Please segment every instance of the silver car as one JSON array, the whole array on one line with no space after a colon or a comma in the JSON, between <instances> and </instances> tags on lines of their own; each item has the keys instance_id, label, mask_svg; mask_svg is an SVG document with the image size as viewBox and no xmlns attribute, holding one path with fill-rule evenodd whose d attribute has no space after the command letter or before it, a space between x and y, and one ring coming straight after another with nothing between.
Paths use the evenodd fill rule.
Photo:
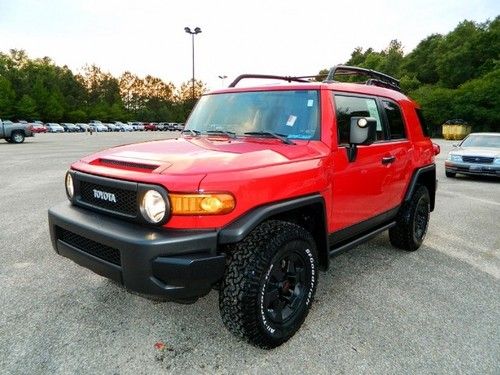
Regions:
<instances>
[{"instance_id":1,"label":"silver car","mask_svg":"<svg viewBox=\"0 0 500 375\"><path fill-rule=\"evenodd\" d=\"M447 177L455 177L457 173L471 175L496 176L500 176L500 133L471 133L459 145L454 145L455 149L450 152L445 163L445 172Z\"/></svg>"}]
</instances>

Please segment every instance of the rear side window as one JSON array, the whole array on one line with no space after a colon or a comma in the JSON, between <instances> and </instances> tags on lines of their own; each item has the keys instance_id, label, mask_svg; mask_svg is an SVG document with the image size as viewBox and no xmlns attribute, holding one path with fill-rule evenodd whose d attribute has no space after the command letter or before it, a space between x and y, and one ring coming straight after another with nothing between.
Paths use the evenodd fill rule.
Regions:
<instances>
[{"instance_id":1,"label":"rear side window","mask_svg":"<svg viewBox=\"0 0 500 375\"><path fill-rule=\"evenodd\" d=\"M406 138L405 127L401 111L398 105L394 102L386 100L382 100L383 107L387 117L389 129L390 139L402 139Z\"/></svg>"},{"instance_id":2,"label":"rear side window","mask_svg":"<svg viewBox=\"0 0 500 375\"><path fill-rule=\"evenodd\" d=\"M426 137L430 137L430 133L428 125L426 120L421 109L417 108L416 107L416 111L419 121L420 125L422 129L423 133Z\"/></svg>"},{"instance_id":3,"label":"rear side window","mask_svg":"<svg viewBox=\"0 0 500 375\"><path fill-rule=\"evenodd\" d=\"M338 141L339 145L344 145L349 143L349 132L351 117L371 117L376 119L377 123L377 140L384 140L384 135L382 125L378 109L376 100L372 98L347 96L335 94L334 97L336 111L336 115L338 135Z\"/></svg>"}]
</instances>

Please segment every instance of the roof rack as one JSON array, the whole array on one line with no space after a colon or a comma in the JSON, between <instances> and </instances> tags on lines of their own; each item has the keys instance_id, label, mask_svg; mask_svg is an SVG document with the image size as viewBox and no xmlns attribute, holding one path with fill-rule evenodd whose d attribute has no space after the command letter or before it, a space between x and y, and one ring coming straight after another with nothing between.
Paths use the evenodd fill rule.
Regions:
<instances>
[{"instance_id":1,"label":"roof rack","mask_svg":"<svg viewBox=\"0 0 500 375\"><path fill-rule=\"evenodd\" d=\"M289 82L300 82L305 83L310 82L310 79L316 77L316 75L308 76L282 76L272 75L252 74L242 74L235 79L228 87L235 87L241 80L246 79L252 78L259 79L266 79L281 80Z\"/></svg>"},{"instance_id":2,"label":"roof rack","mask_svg":"<svg viewBox=\"0 0 500 375\"><path fill-rule=\"evenodd\" d=\"M340 75L348 75L365 76L370 78L364 83L367 85L371 85L388 88L397 91L401 92L400 84L399 80L395 79L395 78L380 72L369 69L362 68L358 67L341 65L338 65L331 68L324 82L335 82L334 77Z\"/></svg>"}]
</instances>

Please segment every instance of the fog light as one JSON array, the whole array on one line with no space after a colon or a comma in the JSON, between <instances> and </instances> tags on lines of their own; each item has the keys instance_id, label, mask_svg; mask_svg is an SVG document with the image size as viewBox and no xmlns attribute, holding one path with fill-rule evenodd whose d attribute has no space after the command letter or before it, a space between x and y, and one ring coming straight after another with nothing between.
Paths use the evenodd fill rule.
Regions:
<instances>
[{"instance_id":1,"label":"fog light","mask_svg":"<svg viewBox=\"0 0 500 375\"><path fill-rule=\"evenodd\" d=\"M72 200L74 195L74 188L73 179L70 173L68 171L65 178L65 182L66 192L69 199Z\"/></svg>"},{"instance_id":2,"label":"fog light","mask_svg":"<svg viewBox=\"0 0 500 375\"><path fill-rule=\"evenodd\" d=\"M142 214L145 219L151 223L156 224L160 222L164 219L166 212L166 203L162 195L158 191L154 190L148 190L144 195L140 205L140 209Z\"/></svg>"}]
</instances>

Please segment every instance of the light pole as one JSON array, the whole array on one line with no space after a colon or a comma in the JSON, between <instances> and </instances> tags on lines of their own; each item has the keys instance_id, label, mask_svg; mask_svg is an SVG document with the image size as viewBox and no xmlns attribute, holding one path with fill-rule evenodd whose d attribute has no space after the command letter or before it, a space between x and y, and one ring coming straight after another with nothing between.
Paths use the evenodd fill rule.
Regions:
<instances>
[{"instance_id":1,"label":"light pole","mask_svg":"<svg viewBox=\"0 0 500 375\"><path fill-rule=\"evenodd\" d=\"M221 84L223 88L224 86L224 81L227 77L227 75L221 75L217 76L221 79Z\"/></svg>"},{"instance_id":2,"label":"light pole","mask_svg":"<svg viewBox=\"0 0 500 375\"><path fill-rule=\"evenodd\" d=\"M195 97L195 65L194 61L195 57L194 52L194 36L202 32L200 28L198 27L194 28L193 32L189 27L185 27L184 29L186 33L190 34L192 38L192 98L194 101Z\"/></svg>"}]
</instances>

